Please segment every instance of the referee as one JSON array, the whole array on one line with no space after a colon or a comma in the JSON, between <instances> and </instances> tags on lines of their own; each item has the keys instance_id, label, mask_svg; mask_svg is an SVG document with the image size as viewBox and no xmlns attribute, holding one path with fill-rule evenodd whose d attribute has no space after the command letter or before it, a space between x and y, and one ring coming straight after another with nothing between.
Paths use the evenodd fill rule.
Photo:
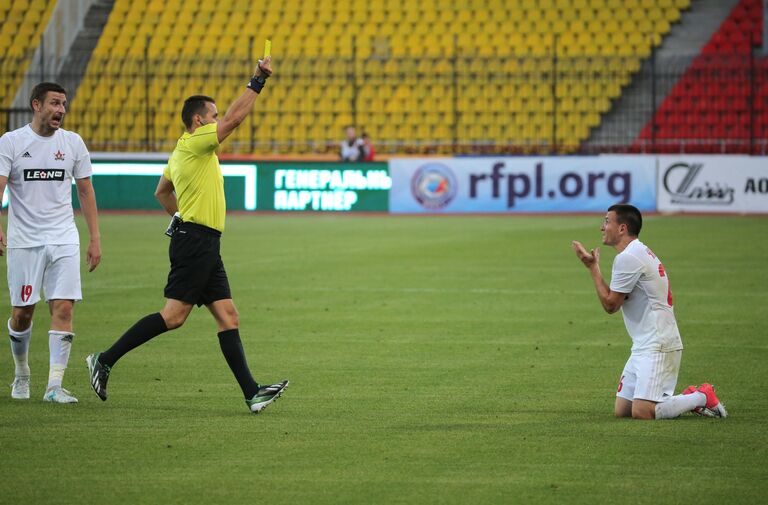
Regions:
<instances>
[{"instance_id":1,"label":"referee","mask_svg":"<svg viewBox=\"0 0 768 505\"><path fill-rule=\"evenodd\" d=\"M258 63L253 76L242 94L227 110L220 120L214 98L202 95L190 96L184 103L181 114L186 131L178 141L156 189L155 196L167 212L174 217L167 233L171 235L169 254L171 267L164 293L167 302L160 312L144 316L129 329L106 351L90 354L87 359L92 388L103 401L107 399L107 382L112 368L123 355L160 334L182 326L194 306L205 305L216 320L221 350L241 388L250 411L258 413L279 397L288 385L287 380L271 385L259 385L251 375L240 338L238 314L232 299L227 276L220 254L220 237L224 229L226 208L222 174L216 152L220 145L241 123L251 111L256 99L272 72L271 57L267 56Z\"/></svg>"}]
</instances>

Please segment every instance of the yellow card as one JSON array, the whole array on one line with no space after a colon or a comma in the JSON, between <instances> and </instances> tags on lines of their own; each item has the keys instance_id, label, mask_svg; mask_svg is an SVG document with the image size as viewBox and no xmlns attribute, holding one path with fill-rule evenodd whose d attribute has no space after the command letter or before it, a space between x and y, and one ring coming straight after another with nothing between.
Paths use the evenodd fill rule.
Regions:
<instances>
[{"instance_id":1,"label":"yellow card","mask_svg":"<svg viewBox=\"0 0 768 505\"><path fill-rule=\"evenodd\" d=\"M264 58L269 57L271 53L271 40L267 39L265 40L264 53Z\"/></svg>"}]
</instances>

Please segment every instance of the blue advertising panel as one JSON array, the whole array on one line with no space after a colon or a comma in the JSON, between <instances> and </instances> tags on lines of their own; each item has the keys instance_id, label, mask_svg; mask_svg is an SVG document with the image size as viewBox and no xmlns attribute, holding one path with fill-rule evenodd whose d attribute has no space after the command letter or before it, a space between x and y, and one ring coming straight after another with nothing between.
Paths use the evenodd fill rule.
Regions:
<instances>
[{"instance_id":1,"label":"blue advertising panel","mask_svg":"<svg viewBox=\"0 0 768 505\"><path fill-rule=\"evenodd\" d=\"M596 156L592 157L420 158L390 159L390 174L392 181L390 196L390 213L475 213L554 212L603 212L609 206L616 203L629 203L644 211L654 211L656 207L656 170L654 156Z\"/></svg>"}]
</instances>

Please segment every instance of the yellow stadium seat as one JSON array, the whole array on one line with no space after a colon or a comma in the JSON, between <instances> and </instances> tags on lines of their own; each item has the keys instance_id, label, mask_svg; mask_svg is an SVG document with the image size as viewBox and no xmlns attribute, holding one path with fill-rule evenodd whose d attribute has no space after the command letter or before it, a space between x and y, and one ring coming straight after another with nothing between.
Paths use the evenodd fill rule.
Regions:
<instances>
[{"instance_id":1,"label":"yellow stadium seat","mask_svg":"<svg viewBox=\"0 0 768 505\"><path fill-rule=\"evenodd\" d=\"M94 55L122 62L126 55L133 58L118 66L124 86L114 93L136 98L142 96L144 67L158 74L149 87L151 105L168 111L153 118L154 129L178 130L177 104L188 91L215 93L221 101L233 100L244 76L243 62L260 53L263 37L272 37L277 71L267 96L287 114L265 114L274 125L267 141L254 143L257 152L301 150L336 139L344 124L363 118L367 127L375 127L383 145L394 146L414 139L444 141L439 149L450 149L454 134L449 125L458 119L460 131L477 141L496 143L530 141L530 146L551 142L552 125L558 123L558 143L571 150L585 139L640 64L689 4L689 0L495 0L474 4L426 0L419 2L320 1L285 0L265 11L241 0L223 0L183 9L180 0L147 0L133 2L116 2ZM106 64L90 65L77 98L112 95L105 72ZM246 152L251 149L250 132L239 130L231 152ZM605 70L612 68L604 56L621 55L624 72L618 79ZM92 129L113 128L109 120L91 124ZM122 125L97 138L108 138L128 128ZM553 96L551 79L556 69L559 82ZM317 75L324 72L328 86L317 85ZM129 133L138 149L141 145L141 134ZM0 41L0 56L7 50L19 51ZM201 44L201 32L214 43ZM141 63L146 50L151 62ZM251 33L254 26L267 33ZM161 95L175 97L162 102ZM25 0L12 5L29 5ZM356 117L352 117L353 99Z\"/></svg>"},{"instance_id":2,"label":"yellow stadium seat","mask_svg":"<svg viewBox=\"0 0 768 505\"><path fill-rule=\"evenodd\" d=\"M56 2L49 0L34 0L30 3L26 0L14 0L0 4L1 31L0 36L4 41L0 44L0 62L2 62L2 71L0 75L0 108L10 106L18 88L22 84L23 76L38 45L51 13Z\"/></svg>"}]
</instances>

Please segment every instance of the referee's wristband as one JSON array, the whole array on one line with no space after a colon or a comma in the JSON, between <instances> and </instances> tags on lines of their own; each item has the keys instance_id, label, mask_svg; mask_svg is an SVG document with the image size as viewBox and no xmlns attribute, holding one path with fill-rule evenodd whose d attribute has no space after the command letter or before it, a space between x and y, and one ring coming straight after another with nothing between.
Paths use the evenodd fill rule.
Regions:
<instances>
[{"instance_id":1,"label":"referee's wristband","mask_svg":"<svg viewBox=\"0 0 768 505\"><path fill-rule=\"evenodd\" d=\"M258 93L262 90L266 83L267 77L263 75L259 76L253 75L248 83L247 87Z\"/></svg>"}]
</instances>

